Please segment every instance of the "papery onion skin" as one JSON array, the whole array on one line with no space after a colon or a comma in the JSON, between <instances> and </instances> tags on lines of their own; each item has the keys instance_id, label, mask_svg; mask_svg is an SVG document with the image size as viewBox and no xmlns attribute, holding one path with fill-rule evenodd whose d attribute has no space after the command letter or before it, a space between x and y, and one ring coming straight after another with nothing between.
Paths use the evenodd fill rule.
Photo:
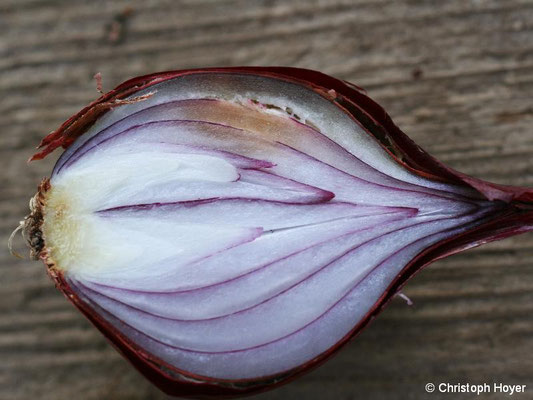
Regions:
<instances>
[{"instance_id":1,"label":"papery onion skin","mask_svg":"<svg viewBox=\"0 0 533 400\"><path fill-rule=\"evenodd\" d=\"M44 204L44 197L50 186L48 180L44 180L34 200L29 234L32 249L48 266L47 271L58 287L65 295L141 373L168 394L187 397L226 397L244 395L263 391L285 383L319 365L330 357L367 325L414 274L435 260L484 243L533 230L533 190L487 183L460 173L444 165L422 150L399 129L381 107L363 93L362 89L315 71L282 67L235 67L163 72L131 79L104 95L69 119L56 131L47 136L41 143L42 150L33 156L32 160L41 159L58 147L67 148L99 118L112 108L119 107L125 99L144 89L150 89L153 85L185 75L204 74L240 74L271 78L295 84L312 90L345 112L370 135L378 141L398 163L418 175L437 181L473 188L486 199L500 203L504 211L492 220L460 234L432 245L410 261L360 322L334 346L308 362L281 374L256 379L229 380L208 378L180 370L155 357L137 346L84 301L70 286L62 272L55 268L40 237L41 211Z\"/></svg>"}]
</instances>

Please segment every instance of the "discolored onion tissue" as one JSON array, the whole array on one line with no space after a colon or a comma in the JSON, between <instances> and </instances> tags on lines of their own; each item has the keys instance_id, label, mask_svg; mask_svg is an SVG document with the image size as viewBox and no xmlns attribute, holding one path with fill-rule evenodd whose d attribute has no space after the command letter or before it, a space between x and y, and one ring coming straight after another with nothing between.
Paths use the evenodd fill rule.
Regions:
<instances>
[{"instance_id":1,"label":"discolored onion tissue","mask_svg":"<svg viewBox=\"0 0 533 400\"><path fill-rule=\"evenodd\" d=\"M451 170L420 149L392 123L385 111L354 86L314 71L286 68L251 68L242 67L167 72L136 78L122 84L73 116L40 143L43 149L32 158L38 160L60 146L66 148L48 179L44 180L32 202L32 214L26 218L25 231L33 254L45 262L48 272L64 295L150 380L169 394L196 397L243 395L265 390L288 381L322 362L358 333L413 274L435 259L490 241L533 230L533 190L490 184Z\"/></svg>"}]
</instances>

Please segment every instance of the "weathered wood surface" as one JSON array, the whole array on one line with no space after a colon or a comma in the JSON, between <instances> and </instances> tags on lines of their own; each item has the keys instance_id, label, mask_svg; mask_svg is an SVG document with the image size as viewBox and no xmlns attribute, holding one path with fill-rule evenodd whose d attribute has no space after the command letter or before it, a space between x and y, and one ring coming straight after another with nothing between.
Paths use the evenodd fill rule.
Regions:
<instances>
[{"instance_id":1,"label":"weathered wood surface","mask_svg":"<svg viewBox=\"0 0 533 400\"><path fill-rule=\"evenodd\" d=\"M105 90L128 78L158 70L221 65L289 65L317 69L361 85L392 114L393 118L410 136L442 160L463 171L495 182L533 186L533 0L331 1L166 0L104 1L0 0L0 8L0 300L0 400L56 399L167 399L132 369L52 286L41 264L13 259L6 249L7 236L27 211L27 202L39 181L53 166L53 158L27 166L25 162L40 138L97 95L92 75L102 71ZM475 395L425 394L425 382L478 383L499 382L528 385L527 393L512 398L533 399L533 235L529 234L486 246L434 264L411 281L404 290L416 303L410 308L399 298L365 331L339 355L314 372L278 390L261 395L257 399L472 399ZM482 399L501 399L505 396L491 394Z\"/></svg>"}]
</instances>

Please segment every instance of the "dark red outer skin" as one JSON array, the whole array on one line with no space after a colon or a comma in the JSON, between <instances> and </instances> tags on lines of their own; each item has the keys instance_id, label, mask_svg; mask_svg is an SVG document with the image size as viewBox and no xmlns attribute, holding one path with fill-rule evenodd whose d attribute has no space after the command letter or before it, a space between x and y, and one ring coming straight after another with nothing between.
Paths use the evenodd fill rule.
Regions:
<instances>
[{"instance_id":1,"label":"dark red outer skin","mask_svg":"<svg viewBox=\"0 0 533 400\"><path fill-rule=\"evenodd\" d=\"M423 150L404 134L392 121L385 110L363 93L362 89L316 71L284 67L233 67L163 72L139 77L127 81L98 99L69 119L57 130L45 137L39 147L45 147L42 151L34 155L31 160L41 159L58 147L66 148L92 125L96 119L113 107L118 106L117 101L160 82L185 75L211 73L248 74L274 78L298 84L311 89L328 99L346 112L373 137L404 167L424 177L474 188L481 196L501 203L503 211L486 223L461 234L435 244L418 255L408 263L366 315L347 335L334 346L307 363L279 375L252 380L220 380L195 375L171 366L139 348L109 323L75 293L61 273L52 268L47 270L58 288L144 376L169 395L193 398L227 398L247 395L267 390L286 383L322 364L362 331L414 274L435 260L492 241L533 230L533 189L519 188L489 183L462 174L444 165Z\"/></svg>"}]
</instances>

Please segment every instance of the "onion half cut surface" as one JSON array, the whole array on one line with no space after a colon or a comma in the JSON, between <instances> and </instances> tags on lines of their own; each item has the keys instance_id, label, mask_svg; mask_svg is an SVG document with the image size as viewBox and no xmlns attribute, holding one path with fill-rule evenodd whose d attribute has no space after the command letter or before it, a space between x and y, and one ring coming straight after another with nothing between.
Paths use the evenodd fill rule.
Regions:
<instances>
[{"instance_id":1,"label":"onion half cut surface","mask_svg":"<svg viewBox=\"0 0 533 400\"><path fill-rule=\"evenodd\" d=\"M67 148L34 199L26 227L33 252L43 259L59 288L109 338L140 371L169 394L192 396L239 395L266 389L287 381L326 359L367 323L413 274L432 260L488 241L532 229L531 190L487 184L447 168L422 151L394 126L384 111L354 87L313 71L279 68L236 68L163 73L128 81L80 112L43 141L44 150L33 158L40 158L60 145Z\"/></svg>"}]
</instances>

